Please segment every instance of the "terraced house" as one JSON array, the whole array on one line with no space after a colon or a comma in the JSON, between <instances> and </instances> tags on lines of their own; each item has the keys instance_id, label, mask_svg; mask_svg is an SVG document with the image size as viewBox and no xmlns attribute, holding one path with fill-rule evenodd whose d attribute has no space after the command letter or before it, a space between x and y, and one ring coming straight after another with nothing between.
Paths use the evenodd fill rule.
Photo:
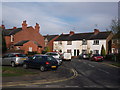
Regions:
<instances>
[{"instance_id":1,"label":"terraced house","mask_svg":"<svg viewBox=\"0 0 120 90\"><path fill-rule=\"evenodd\" d=\"M44 46L45 42L44 44L44 37L39 33L40 31L40 27L38 23L37 22L35 27L29 26L28 28L26 21L23 21L22 26L21 28L17 28L15 27L11 29L5 29L4 25L1 27L3 28L2 32L5 39L6 45L6 46L8 50L21 51L26 54L29 52L34 52L41 53L44 48L45 44Z\"/></svg>"},{"instance_id":2,"label":"terraced house","mask_svg":"<svg viewBox=\"0 0 120 90\"><path fill-rule=\"evenodd\" d=\"M72 31L71 30L69 34L61 34L54 42L54 51L62 51L62 53L64 52L68 52L72 54L72 56L77 56L83 53L88 53L92 52L94 54L100 54L101 52L102 45L103 45L106 51L106 53L111 53L111 40L113 36L112 32L108 31L101 32L97 29L94 29L94 32L82 33L75 33Z\"/></svg>"}]
</instances>

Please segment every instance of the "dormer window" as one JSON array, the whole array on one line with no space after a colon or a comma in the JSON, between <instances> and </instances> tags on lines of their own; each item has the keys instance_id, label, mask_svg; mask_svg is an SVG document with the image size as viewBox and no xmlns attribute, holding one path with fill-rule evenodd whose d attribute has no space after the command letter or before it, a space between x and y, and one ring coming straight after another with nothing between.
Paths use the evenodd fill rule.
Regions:
<instances>
[{"instance_id":1,"label":"dormer window","mask_svg":"<svg viewBox=\"0 0 120 90\"><path fill-rule=\"evenodd\" d=\"M93 46L94 45L99 45L99 40L94 40Z\"/></svg>"},{"instance_id":2,"label":"dormer window","mask_svg":"<svg viewBox=\"0 0 120 90\"><path fill-rule=\"evenodd\" d=\"M83 39L82 41L82 45L87 45L87 40Z\"/></svg>"},{"instance_id":3,"label":"dormer window","mask_svg":"<svg viewBox=\"0 0 120 90\"><path fill-rule=\"evenodd\" d=\"M14 40L14 38L12 34L11 36L11 42L15 41Z\"/></svg>"}]
</instances>

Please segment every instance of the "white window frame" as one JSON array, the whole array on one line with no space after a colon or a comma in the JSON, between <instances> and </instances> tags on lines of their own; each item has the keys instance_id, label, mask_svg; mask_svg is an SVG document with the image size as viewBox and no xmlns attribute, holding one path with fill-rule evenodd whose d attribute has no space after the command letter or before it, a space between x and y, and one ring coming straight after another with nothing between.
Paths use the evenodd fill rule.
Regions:
<instances>
[{"instance_id":1,"label":"white window frame","mask_svg":"<svg viewBox=\"0 0 120 90\"><path fill-rule=\"evenodd\" d=\"M11 42L14 42L14 38L12 34L11 37Z\"/></svg>"},{"instance_id":2,"label":"white window frame","mask_svg":"<svg viewBox=\"0 0 120 90\"><path fill-rule=\"evenodd\" d=\"M99 40L94 40L93 43L93 45L99 45Z\"/></svg>"}]
</instances>

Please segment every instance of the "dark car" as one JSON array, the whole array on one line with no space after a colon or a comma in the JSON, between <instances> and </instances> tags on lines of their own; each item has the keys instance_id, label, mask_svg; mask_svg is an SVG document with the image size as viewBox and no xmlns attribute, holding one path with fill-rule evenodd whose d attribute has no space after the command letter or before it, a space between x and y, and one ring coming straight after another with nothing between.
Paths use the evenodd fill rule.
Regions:
<instances>
[{"instance_id":1,"label":"dark car","mask_svg":"<svg viewBox=\"0 0 120 90\"><path fill-rule=\"evenodd\" d=\"M60 54L56 52L48 52L44 55L49 55L54 57L58 62L58 65L61 65L62 63L62 59L60 58Z\"/></svg>"},{"instance_id":2,"label":"dark car","mask_svg":"<svg viewBox=\"0 0 120 90\"><path fill-rule=\"evenodd\" d=\"M102 56L99 54L93 54L91 58L89 59L92 61L103 61L103 56Z\"/></svg>"},{"instance_id":3,"label":"dark car","mask_svg":"<svg viewBox=\"0 0 120 90\"><path fill-rule=\"evenodd\" d=\"M80 54L79 57L81 59L89 59L89 54Z\"/></svg>"},{"instance_id":4,"label":"dark car","mask_svg":"<svg viewBox=\"0 0 120 90\"><path fill-rule=\"evenodd\" d=\"M34 56L29 58L29 59L24 61L23 66L23 68L29 68L30 67L35 68L39 68L41 72L42 70L42 72L48 69L57 69L58 67L58 63L56 59L54 57L46 55L34 55Z\"/></svg>"}]
</instances>

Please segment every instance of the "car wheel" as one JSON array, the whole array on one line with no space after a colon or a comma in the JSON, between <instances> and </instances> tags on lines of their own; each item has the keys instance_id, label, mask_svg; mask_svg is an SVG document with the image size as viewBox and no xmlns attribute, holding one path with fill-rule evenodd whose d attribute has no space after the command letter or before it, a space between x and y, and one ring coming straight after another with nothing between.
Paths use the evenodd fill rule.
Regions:
<instances>
[{"instance_id":1,"label":"car wheel","mask_svg":"<svg viewBox=\"0 0 120 90\"><path fill-rule=\"evenodd\" d=\"M23 68L26 69L28 68L28 64L23 64Z\"/></svg>"},{"instance_id":2,"label":"car wheel","mask_svg":"<svg viewBox=\"0 0 120 90\"><path fill-rule=\"evenodd\" d=\"M40 66L40 71L43 72L45 71L45 67L44 66Z\"/></svg>"},{"instance_id":3,"label":"car wheel","mask_svg":"<svg viewBox=\"0 0 120 90\"><path fill-rule=\"evenodd\" d=\"M13 67L17 67L16 66L15 62L11 62L11 66Z\"/></svg>"}]
</instances>

